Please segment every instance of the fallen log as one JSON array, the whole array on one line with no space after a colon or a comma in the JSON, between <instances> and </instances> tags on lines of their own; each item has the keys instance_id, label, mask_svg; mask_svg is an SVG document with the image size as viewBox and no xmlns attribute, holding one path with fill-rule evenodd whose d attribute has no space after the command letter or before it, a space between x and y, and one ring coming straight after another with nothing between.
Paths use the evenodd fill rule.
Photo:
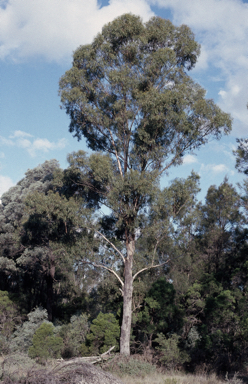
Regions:
<instances>
[{"instance_id":1,"label":"fallen log","mask_svg":"<svg viewBox=\"0 0 248 384\"><path fill-rule=\"evenodd\" d=\"M80 365L85 363L92 364L103 361L108 359L113 356L109 354L115 347L116 346L112 346L109 350L102 354L98 356L94 356L84 357L75 358L68 360L59 360L59 364L56 364L53 368L49 370L49 373L55 373L62 369L71 365Z\"/></svg>"}]
</instances>

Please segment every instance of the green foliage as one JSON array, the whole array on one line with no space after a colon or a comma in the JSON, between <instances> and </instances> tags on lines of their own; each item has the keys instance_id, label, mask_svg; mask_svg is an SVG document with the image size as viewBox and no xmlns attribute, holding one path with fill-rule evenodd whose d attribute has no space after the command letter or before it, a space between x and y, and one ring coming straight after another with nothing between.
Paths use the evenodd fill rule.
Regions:
<instances>
[{"instance_id":1,"label":"green foliage","mask_svg":"<svg viewBox=\"0 0 248 384\"><path fill-rule=\"evenodd\" d=\"M24 223L24 229L22 237L22 242L26 248L22 255L17 262L24 267L42 271L42 276L45 275L47 299L47 308L50 321L53 317L53 299L54 289L53 284L56 277L60 275L63 281L72 274L72 262L70 262L70 249L81 235L81 232L74 230L80 226L80 218L82 214L77 202L72 198L67 199L59 194L49 191L46 195L38 192L28 195L25 201L26 207L26 220Z\"/></svg>"},{"instance_id":2,"label":"green foliage","mask_svg":"<svg viewBox=\"0 0 248 384\"><path fill-rule=\"evenodd\" d=\"M233 152L236 157L236 165L235 167L239 170L237 171L244 173L246 176L248 173L248 139L246 138L240 138L242 139L237 139L238 147L234 152L233 150Z\"/></svg>"},{"instance_id":3,"label":"green foliage","mask_svg":"<svg viewBox=\"0 0 248 384\"><path fill-rule=\"evenodd\" d=\"M9 346L10 338L14 329L16 324L21 320L18 316L18 312L17 307L14 302L10 299L8 292L4 291L0 291L0 353L7 353L9 350Z\"/></svg>"},{"instance_id":4,"label":"green foliage","mask_svg":"<svg viewBox=\"0 0 248 384\"><path fill-rule=\"evenodd\" d=\"M160 352L160 356L161 356L159 360L162 364L164 366L168 369L175 369L181 366L186 362L189 362L190 360L189 356L186 352L181 350L179 346L180 337L176 334L173 334L167 338L161 333L158 336L155 340L159 345L159 346L155 348Z\"/></svg>"},{"instance_id":5,"label":"green foliage","mask_svg":"<svg viewBox=\"0 0 248 384\"><path fill-rule=\"evenodd\" d=\"M89 350L88 348L89 353L93 355L106 352L110 347L115 346L115 351L118 351L119 347L120 327L115 317L112 313L108 313L104 314L100 312L96 319L93 320L90 329L90 333L87 337L86 345L89 345ZM82 354L88 351L87 350L84 344L82 347Z\"/></svg>"},{"instance_id":6,"label":"green foliage","mask_svg":"<svg viewBox=\"0 0 248 384\"><path fill-rule=\"evenodd\" d=\"M134 316L137 329L146 335L146 337L150 339L150 346L155 337L161 332L165 334L175 332L181 329L183 322L183 312L175 304L175 295L176 293L172 283L167 282L165 278L160 278L152 284L151 288L146 294L144 301L143 308Z\"/></svg>"},{"instance_id":7,"label":"green foliage","mask_svg":"<svg viewBox=\"0 0 248 384\"><path fill-rule=\"evenodd\" d=\"M12 332L17 321L17 317L18 313L17 308L15 304L10 298L8 292L4 291L0 291L0 334L1 334L6 337L9 338Z\"/></svg>"},{"instance_id":8,"label":"green foliage","mask_svg":"<svg viewBox=\"0 0 248 384\"><path fill-rule=\"evenodd\" d=\"M51 160L44 163L33 169L26 172L25 177L1 197L2 203L0 206L0 289L14 293L16 298L20 305L26 313L36 306L39 305L47 306L48 301L47 299L48 293L46 287L48 281L46 272L44 273L45 260L47 260L48 251L45 242L45 237L49 234L48 239L52 242L54 238L57 240L58 236L55 238L55 232L60 230L66 226L61 223L65 218L65 211L71 208L70 202L65 209L64 198L60 199L56 193L51 193L54 187L53 182L54 174L59 171L59 166L57 160ZM44 219L44 216L45 205L49 211L50 227ZM63 212L56 221L59 207ZM59 220L60 227L54 228L54 223L58 223ZM63 279L57 273L56 277L57 281ZM60 252L61 257L66 253L62 251L60 245ZM36 217L34 214L35 206L38 211ZM54 215L52 218L52 209L54 209ZM40 215L40 221L38 220L37 215ZM29 209L26 207L29 203ZM69 270L68 264L66 269Z\"/></svg>"},{"instance_id":9,"label":"green foliage","mask_svg":"<svg viewBox=\"0 0 248 384\"><path fill-rule=\"evenodd\" d=\"M73 68L63 76L60 82L60 88L62 102L71 118L70 131L75 133L78 138L85 136L91 149L95 151L107 151L111 152L114 147L121 152L123 139L121 126L128 135L127 140L131 137L128 133L129 125L126 119L133 123L133 133L132 138L133 144L132 153L129 160L136 164L138 154L142 162L154 161L158 167L162 167L159 158L175 154L174 160L179 161L179 146L172 147L175 139L174 128L184 136L184 142L180 141L180 149L184 149L191 141L196 147L208 140L201 130L200 115L208 124L208 134L220 135L220 126L224 127L227 132L230 128L230 121L227 115L222 113L210 100L204 101L205 92L186 75L186 71L194 67L200 50L190 29L186 26L174 27L170 21L155 17L144 25L138 16L125 14L103 27L102 32L96 37L91 45L81 46L74 54ZM165 128L170 123L174 129L170 132ZM104 134L110 130L113 134L114 141L109 134ZM173 86L167 86L168 81L173 82ZM156 155L152 146L156 144Z\"/></svg>"},{"instance_id":10,"label":"green foliage","mask_svg":"<svg viewBox=\"0 0 248 384\"><path fill-rule=\"evenodd\" d=\"M47 322L48 315L46 310L41 308L37 308L30 312L27 316L29 321L25 321L20 327L19 325L13 335L10 345L11 350L14 351L28 352L28 350L32 343L33 336L36 331L42 324L42 323Z\"/></svg>"},{"instance_id":11,"label":"green foliage","mask_svg":"<svg viewBox=\"0 0 248 384\"><path fill-rule=\"evenodd\" d=\"M188 350L192 350L191 349L196 347L198 342L201 340L201 337L196 327L197 326L193 326L190 330L188 334L187 339L185 345Z\"/></svg>"},{"instance_id":12,"label":"green foliage","mask_svg":"<svg viewBox=\"0 0 248 384\"><path fill-rule=\"evenodd\" d=\"M70 323L62 326L59 332L59 336L63 338L63 342L64 344L62 352L62 356L65 358L80 356L82 352L82 345L85 341L89 330L88 316L84 314L79 315L73 315L70 320Z\"/></svg>"},{"instance_id":13,"label":"green foliage","mask_svg":"<svg viewBox=\"0 0 248 384\"><path fill-rule=\"evenodd\" d=\"M54 335L54 326L50 323L43 323L35 332L33 337L32 344L28 351L28 355L32 358L36 358L40 361L45 361L49 358L57 358L61 356L61 352L63 345L63 339L60 337Z\"/></svg>"}]
</instances>

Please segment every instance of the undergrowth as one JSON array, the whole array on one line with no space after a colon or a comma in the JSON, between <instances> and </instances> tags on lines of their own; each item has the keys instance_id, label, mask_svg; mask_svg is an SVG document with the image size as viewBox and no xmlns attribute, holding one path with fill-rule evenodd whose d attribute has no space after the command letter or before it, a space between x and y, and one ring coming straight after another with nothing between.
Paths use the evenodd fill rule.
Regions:
<instances>
[{"instance_id":1,"label":"undergrowth","mask_svg":"<svg viewBox=\"0 0 248 384\"><path fill-rule=\"evenodd\" d=\"M161 372L157 367L140 355L136 355L129 357L124 357L116 354L112 359L102 364L102 368L115 376L120 378L124 384L244 384L244 382L237 373L233 375L226 374L225 378L221 380L214 374L199 373L193 374L189 374L178 372ZM63 384L65 383L70 384L79 375L84 376L83 367L74 368L71 370L62 371L60 375L54 375L51 369L56 364L56 360L50 360L45 367L37 364L25 354L16 354L0 360L0 384Z\"/></svg>"}]
</instances>

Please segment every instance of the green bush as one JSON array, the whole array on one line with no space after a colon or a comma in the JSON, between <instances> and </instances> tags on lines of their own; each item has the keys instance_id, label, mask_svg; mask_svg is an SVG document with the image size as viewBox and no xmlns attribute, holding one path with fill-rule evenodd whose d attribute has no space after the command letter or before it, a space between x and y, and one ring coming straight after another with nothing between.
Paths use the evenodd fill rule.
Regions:
<instances>
[{"instance_id":1,"label":"green bush","mask_svg":"<svg viewBox=\"0 0 248 384\"><path fill-rule=\"evenodd\" d=\"M0 352L3 353L8 353L9 351L9 341L12 334L14 330L14 328L17 322L18 318L17 314L18 314L16 306L11 300L7 291L0 291Z\"/></svg>"},{"instance_id":2,"label":"green bush","mask_svg":"<svg viewBox=\"0 0 248 384\"><path fill-rule=\"evenodd\" d=\"M155 348L159 351L159 360L162 364L164 366L168 369L174 369L182 365L186 362L190 361L189 355L184 351L180 351L179 344L180 336L176 334L172 334L169 338L166 338L161 332L155 340L155 341L160 345Z\"/></svg>"},{"instance_id":3,"label":"green bush","mask_svg":"<svg viewBox=\"0 0 248 384\"><path fill-rule=\"evenodd\" d=\"M89 330L88 316L84 314L78 315L71 316L70 323L62 326L59 332L59 336L63 338L64 346L62 352L62 358L69 358L73 357L80 356L82 352L82 343L84 343L86 339L87 334Z\"/></svg>"},{"instance_id":4,"label":"green bush","mask_svg":"<svg viewBox=\"0 0 248 384\"><path fill-rule=\"evenodd\" d=\"M103 353L107 351L110 347L115 346L115 351L119 351L119 346L120 328L119 324L115 317L112 313L108 313L104 314L100 312L96 319L94 319L90 327L90 333L87 337L86 343L81 345L81 351L82 355Z\"/></svg>"},{"instance_id":5,"label":"green bush","mask_svg":"<svg viewBox=\"0 0 248 384\"><path fill-rule=\"evenodd\" d=\"M61 352L63 345L63 339L60 337L54 335L54 326L50 323L43 323L36 331L33 337L32 345L29 349L28 353L30 358L37 358L38 361L43 362L50 358L57 358L61 356Z\"/></svg>"},{"instance_id":6,"label":"green bush","mask_svg":"<svg viewBox=\"0 0 248 384\"><path fill-rule=\"evenodd\" d=\"M28 314L28 321L26 321L20 326L18 326L12 337L11 343L10 344L10 348L12 352L17 352L19 351L27 353L29 348L32 344L32 340L35 332L39 328L42 323L47 322L48 316L47 311L42 308L36 308Z\"/></svg>"}]
</instances>

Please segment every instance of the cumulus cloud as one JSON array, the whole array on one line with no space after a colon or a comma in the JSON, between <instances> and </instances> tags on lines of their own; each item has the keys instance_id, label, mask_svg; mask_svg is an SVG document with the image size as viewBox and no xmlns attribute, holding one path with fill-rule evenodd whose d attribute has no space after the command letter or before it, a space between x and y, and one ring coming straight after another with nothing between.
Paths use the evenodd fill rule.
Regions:
<instances>
[{"instance_id":1,"label":"cumulus cloud","mask_svg":"<svg viewBox=\"0 0 248 384\"><path fill-rule=\"evenodd\" d=\"M96 0L9 0L2 3L0 0L0 58L10 57L14 59L24 58L36 55L40 55L44 57L48 60L60 61L64 59L70 59L72 51L76 49L80 44L85 44L90 43L95 35L100 31L102 26L121 14L129 12L140 15L144 20L148 20L153 14L146 0L110 0L109 5L101 8Z\"/></svg>"},{"instance_id":2,"label":"cumulus cloud","mask_svg":"<svg viewBox=\"0 0 248 384\"><path fill-rule=\"evenodd\" d=\"M51 142L47 139L35 139L32 144L27 148L30 155L33 157L36 155L37 151L40 151L47 152L50 150L58 149L62 149L65 148L66 144L66 140L65 139L61 139L56 142Z\"/></svg>"},{"instance_id":3,"label":"cumulus cloud","mask_svg":"<svg viewBox=\"0 0 248 384\"><path fill-rule=\"evenodd\" d=\"M192 163L197 163L198 161L196 157L196 156L190 154L186 154L188 155L184 156L183 161L183 165L194 164Z\"/></svg>"},{"instance_id":4,"label":"cumulus cloud","mask_svg":"<svg viewBox=\"0 0 248 384\"><path fill-rule=\"evenodd\" d=\"M27 137L32 137L34 136L30 134L20 130L16 130L13 135L10 135L9 137L10 139Z\"/></svg>"},{"instance_id":5,"label":"cumulus cloud","mask_svg":"<svg viewBox=\"0 0 248 384\"><path fill-rule=\"evenodd\" d=\"M38 152L43 152L47 153L50 150L63 149L66 145L66 139L63 138L58 140L57 142L52 142L45 138L35 138L28 133L21 131L16 130L13 134L8 137L10 138L5 138L0 136L0 144L10 146L14 146L25 149L29 153L31 157L35 157Z\"/></svg>"},{"instance_id":6,"label":"cumulus cloud","mask_svg":"<svg viewBox=\"0 0 248 384\"><path fill-rule=\"evenodd\" d=\"M201 166L200 173L204 172L211 173L215 175L223 173L230 174L230 175L234 175L234 171L230 170L225 164L210 164L206 165L202 164Z\"/></svg>"},{"instance_id":7,"label":"cumulus cloud","mask_svg":"<svg viewBox=\"0 0 248 384\"><path fill-rule=\"evenodd\" d=\"M208 168L213 172L216 173L220 173L227 172L229 170L227 166L224 164L220 164L216 165L212 165Z\"/></svg>"},{"instance_id":8,"label":"cumulus cloud","mask_svg":"<svg viewBox=\"0 0 248 384\"><path fill-rule=\"evenodd\" d=\"M4 137L0 135L0 145L5 145L10 146L14 145L14 143L11 139L7 138Z\"/></svg>"},{"instance_id":9,"label":"cumulus cloud","mask_svg":"<svg viewBox=\"0 0 248 384\"><path fill-rule=\"evenodd\" d=\"M1 196L4 192L8 191L10 187L14 186L14 183L10 177L6 176L0 175L0 198Z\"/></svg>"}]
</instances>

